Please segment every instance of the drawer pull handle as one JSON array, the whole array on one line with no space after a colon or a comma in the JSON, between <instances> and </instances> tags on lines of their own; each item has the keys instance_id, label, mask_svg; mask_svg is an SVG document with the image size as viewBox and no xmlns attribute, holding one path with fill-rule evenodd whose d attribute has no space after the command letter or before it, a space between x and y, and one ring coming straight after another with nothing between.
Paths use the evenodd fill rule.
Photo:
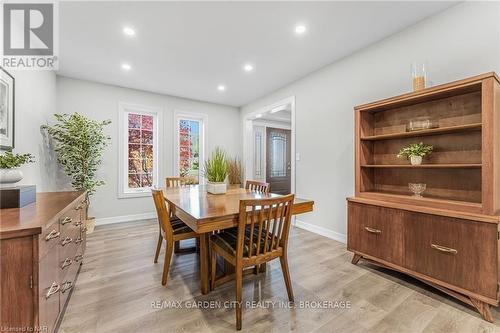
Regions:
<instances>
[{"instance_id":1,"label":"drawer pull handle","mask_svg":"<svg viewBox=\"0 0 500 333\"><path fill-rule=\"evenodd\" d=\"M72 238L68 237L65 238L65 239L61 241L61 245L64 246L72 242Z\"/></svg>"},{"instance_id":2,"label":"drawer pull handle","mask_svg":"<svg viewBox=\"0 0 500 333\"><path fill-rule=\"evenodd\" d=\"M61 287L61 292L64 293L72 288L73 286L72 282L68 281L66 281L63 285L62 289Z\"/></svg>"},{"instance_id":3,"label":"drawer pull handle","mask_svg":"<svg viewBox=\"0 0 500 333\"><path fill-rule=\"evenodd\" d=\"M77 227L82 225L83 224L82 221L78 221L74 223L75 227L76 225Z\"/></svg>"},{"instance_id":4,"label":"drawer pull handle","mask_svg":"<svg viewBox=\"0 0 500 333\"><path fill-rule=\"evenodd\" d=\"M79 261L83 260L83 255L79 254L74 257L75 262L81 262Z\"/></svg>"},{"instance_id":5,"label":"drawer pull handle","mask_svg":"<svg viewBox=\"0 0 500 333\"><path fill-rule=\"evenodd\" d=\"M59 292L60 288L60 284L59 286L56 282L53 282L46 295L46 299L50 298L50 297L58 292Z\"/></svg>"},{"instance_id":6,"label":"drawer pull handle","mask_svg":"<svg viewBox=\"0 0 500 333\"><path fill-rule=\"evenodd\" d=\"M60 236L60 232L55 230L53 230L45 237L46 241L48 241L52 239L56 238Z\"/></svg>"},{"instance_id":7,"label":"drawer pull handle","mask_svg":"<svg viewBox=\"0 0 500 333\"><path fill-rule=\"evenodd\" d=\"M64 225L72 222L72 218L70 217L66 217L61 221L61 225Z\"/></svg>"},{"instance_id":8,"label":"drawer pull handle","mask_svg":"<svg viewBox=\"0 0 500 333\"><path fill-rule=\"evenodd\" d=\"M83 240L80 235L74 242L76 244L78 244L82 242Z\"/></svg>"},{"instance_id":9,"label":"drawer pull handle","mask_svg":"<svg viewBox=\"0 0 500 333\"><path fill-rule=\"evenodd\" d=\"M72 260L70 258L66 258L63 263L61 267L61 269L63 269L72 264Z\"/></svg>"},{"instance_id":10,"label":"drawer pull handle","mask_svg":"<svg viewBox=\"0 0 500 333\"><path fill-rule=\"evenodd\" d=\"M455 249L438 245L435 244L431 244L431 247L439 251L449 253L456 254L459 252Z\"/></svg>"},{"instance_id":11,"label":"drawer pull handle","mask_svg":"<svg viewBox=\"0 0 500 333\"><path fill-rule=\"evenodd\" d=\"M365 230L371 233L377 234L381 234L383 232L380 230L368 227L365 227Z\"/></svg>"}]
</instances>

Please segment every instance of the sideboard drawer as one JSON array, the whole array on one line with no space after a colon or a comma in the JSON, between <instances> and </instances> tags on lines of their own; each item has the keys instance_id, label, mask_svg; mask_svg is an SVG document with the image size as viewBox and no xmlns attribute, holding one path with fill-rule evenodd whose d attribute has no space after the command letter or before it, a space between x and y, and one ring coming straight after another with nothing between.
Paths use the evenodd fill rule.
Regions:
<instances>
[{"instance_id":1,"label":"sideboard drawer","mask_svg":"<svg viewBox=\"0 0 500 333\"><path fill-rule=\"evenodd\" d=\"M397 210L375 206L353 203L349 203L348 208L348 242L347 246L349 250L356 251L397 264L402 264L403 249L403 245L402 241L403 237L402 226L402 212Z\"/></svg>"},{"instance_id":2,"label":"sideboard drawer","mask_svg":"<svg viewBox=\"0 0 500 333\"><path fill-rule=\"evenodd\" d=\"M433 278L481 295L494 299L497 297L496 265L497 251L497 225L492 223L485 223L433 215L409 212L404 212L405 232L405 267Z\"/></svg>"},{"instance_id":3,"label":"sideboard drawer","mask_svg":"<svg viewBox=\"0 0 500 333\"><path fill-rule=\"evenodd\" d=\"M58 221L56 220L46 227L45 227L39 237L39 259L41 260L47 253L50 249L59 243L61 238L61 234Z\"/></svg>"},{"instance_id":4,"label":"sideboard drawer","mask_svg":"<svg viewBox=\"0 0 500 333\"><path fill-rule=\"evenodd\" d=\"M57 247L52 247L45 257L39 262L39 301L38 305L39 309L39 325L41 329L47 332L52 332L59 313L59 301L60 283L58 263L58 254Z\"/></svg>"}]
</instances>

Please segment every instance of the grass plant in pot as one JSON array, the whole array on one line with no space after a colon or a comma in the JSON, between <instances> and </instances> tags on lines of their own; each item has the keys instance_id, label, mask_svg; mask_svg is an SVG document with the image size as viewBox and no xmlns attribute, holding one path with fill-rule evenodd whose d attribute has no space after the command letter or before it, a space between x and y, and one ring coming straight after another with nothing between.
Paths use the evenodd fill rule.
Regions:
<instances>
[{"instance_id":1,"label":"grass plant in pot","mask_svg":"<svg viewBox=\"0 0 500 333\"><path fill-rule=\"evenodd\" d=\"M34 162L32 155L28 153L26 154L14 154L11 149L0 155L0 184L11 184L15 183L19 181L23 178L23 174L19 167L25 164Z\"/></svg>"},{"instance_id":2,"label":"grass plant in pot","mask_svg":"<svg viewBox=\"0 0 500 333\"><path fill-rule=\"evenodd\" d=\"M54 114L57 122L53 126L43 125L41 129L45 129L55 142L55 152L57 153L58 161L71 180L71 184L74 189L86 191L87 195L86 215L87 217L86 225L88 234L93 231L95 224L95 218L88 218L88 208L90 204L90 198L96 191L98 187L104 185L105 182L97 179L97 171L102 162L103 151L110 141L110 137L104 133L104 128L112 122L110 120L98 121L90 119L77 113L72 114Z\"/></svg>"},{"instance_id":3,"label":"grass plant in pot","mask_svg":"<svg viewBox=\"0 0 500 333\"><path fill-rule=\"evenodd\" d=\"M204 174L207 179L207 192L214 194L224 194L227 190L227 186L226 179L228 176L228 165L225 152L221 148L217 147L212 154L210 158L205 161L204 166Z\"/></svg>"},{"instance_id":4,"label":"grass plant in pot","mask_svg":"<svg viewBox=\"0 0 500 333\"><path fill-rule=\"evenodd\" d=\"M412 165L418 165L422 164L423 157L432 153L433 149L433 145L426 145L422 142L418 143L413 143L408 146L401 149L397 156L399 158L405 158L409 159Z\"/></svg>"}]
</instances>

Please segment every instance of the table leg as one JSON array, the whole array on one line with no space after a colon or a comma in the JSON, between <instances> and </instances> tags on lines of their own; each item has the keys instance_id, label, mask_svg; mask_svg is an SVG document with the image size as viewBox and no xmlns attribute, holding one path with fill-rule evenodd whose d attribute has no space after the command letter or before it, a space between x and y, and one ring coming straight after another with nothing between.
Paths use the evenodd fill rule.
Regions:
<instances>
[{"instance_id":1,"label":"table leg","mask_svg":"<svg viewBox=\"0 0 500 333\"><path fill-rule=\"evenodd\" d=\"M201 292L203 294L209 294L209 278L210 274L209 269L209 246L208 239L209 233L204 233L200 235L200 270Z\"/></svg>"}]
</instances>

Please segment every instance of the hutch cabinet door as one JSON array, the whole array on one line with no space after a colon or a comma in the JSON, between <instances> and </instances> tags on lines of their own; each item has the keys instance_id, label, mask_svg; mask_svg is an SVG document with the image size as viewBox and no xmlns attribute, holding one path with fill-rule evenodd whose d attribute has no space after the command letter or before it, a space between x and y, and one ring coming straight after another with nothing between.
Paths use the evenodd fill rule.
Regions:
<instances>
[{"instance_id":1,"label":"hutch cabinet door","mask_svg":"<svg viewBox=\"0 0 500 333\"><path fill-rule=\"evenodd\" d=\"M354 203L348 203L348 250L354 251L369 255L395 264L402 265L402 253L403 255L402 242L403 235L402 228L402 212L394 209Z\"/></svg>"},{"instance_id":2,"label":"hutch cabinet door","mask_svg":"<svg viewBox=\"0 0 500 333\"><path fill-rule=\"evenodd\" d=\"M484 223L466 220L420 213L404 212L405 228L405 267L435 279L496 300L497 294L497 224L491 223Z\"/></svg>"}]
</instances>

